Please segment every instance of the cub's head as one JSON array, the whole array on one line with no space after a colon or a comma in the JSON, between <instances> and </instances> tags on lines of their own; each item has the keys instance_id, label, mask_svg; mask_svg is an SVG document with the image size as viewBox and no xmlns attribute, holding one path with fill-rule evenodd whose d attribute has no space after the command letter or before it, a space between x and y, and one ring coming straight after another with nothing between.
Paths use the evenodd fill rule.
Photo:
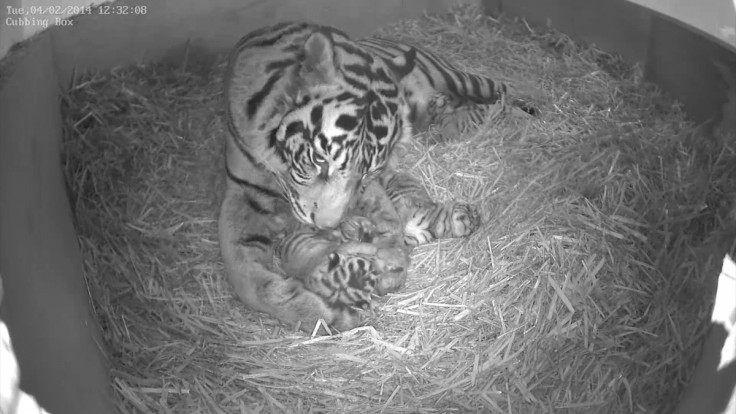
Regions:
<instances>
[{"instance_id":1,"label":"cub's head","mask_svg":"<svg viewBox=\"0 0 736 414\"><path fill-rule=\"evenodd\" d=\"M283 118L274 138L287 168L278 175L296 217L302 221L320 228L331 228L337 226L352 203L357 189L385 168L395 145L410 139L409 109L399 84L400 80L413 69L414 53L401 56L390 63L375 59L346 38L335 38L333 33L316 32L309 37L304 46L304 61L299 72L299 87L295 95L293 109Z\"/></svg>"}]
</instances>

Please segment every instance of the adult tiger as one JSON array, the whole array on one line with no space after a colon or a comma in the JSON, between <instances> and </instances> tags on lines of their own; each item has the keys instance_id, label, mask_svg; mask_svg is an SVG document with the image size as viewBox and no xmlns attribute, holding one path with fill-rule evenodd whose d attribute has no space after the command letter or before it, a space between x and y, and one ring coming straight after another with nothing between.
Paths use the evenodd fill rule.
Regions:
<instances>
[{"instance_id":1,"label":"adult tiger","mask_svg":"<svg viewBox=\"0 0 736 414\"><path fill-rule=\"evenodd\" d=\"M320 319L340 330L356 327L360 319L356 310L342 302L329 302L295 278L285 278L269 269L273 256L273 237L297 220L323 229L338 225L360 184L385 169L394 146L410 138L409 110L398 82L413 69L414 53L406 53L390 61L374 58L337 29L306 23L282 23L252 32L238 42L230 56L225 83L226 114L229 133L226 147L227 185L219 219L220 245L228 277L238 297L249 306L288 322L301 322L302 329L311 330ZM362 267L349 275L356 280L362 280L372 269Z\"/></svg>"},{"instance_id":2,"label":"adult tiger","mask_svg":"<svg viewBox=\"0 0 736 414\"><path fill-rule=\"evenodd\" d=\"M353 41L338 29L301 22L279 24L254 31L240 40L231 53L225 79L226 120L229 132L226 145L227 185L219 219L220 245L228 277L238 297L249 306L289 322L300 322L303 329L311 330L320 319L340 330L352 328L361 322L357 310L343 300L325 300L340 296L308 289L298 277L284 278L268 268L273 256L275 235L298 222L324 229L337 226L352 203L357 189L387 171L394 148L407 142L411 135L410 120L427 119L425 96L434 99L435 93L423 89L453 84L466 94L464 100L475 102L498 102L506 88L495 84L490 79L462 73L448 66L427 72L427 61L416 67L418 49L410 47L382 55ZM369 264L344 271L353 285L361 285L373 270ZM458 72L450 83L447 77L450 70ZM334 265L343 266L356 261L345 260Z\"/></svg>"}]
</instances>

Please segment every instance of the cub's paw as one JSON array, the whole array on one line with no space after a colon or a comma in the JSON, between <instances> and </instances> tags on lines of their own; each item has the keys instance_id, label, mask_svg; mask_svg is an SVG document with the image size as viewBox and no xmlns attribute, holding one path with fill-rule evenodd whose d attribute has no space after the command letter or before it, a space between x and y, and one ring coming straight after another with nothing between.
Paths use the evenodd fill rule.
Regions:
<instances>
[{"instance_id":1,"label":"cub's paw","mask_svg":"<svg viewBox=\"0 0 736 414\"><path fill-rule=\"evenodd\" d=\"M337 307L332 309L332 317L328 324L339 331L347 331L356 327L363 323L363 318L360 312L353 308L354 307L338 305ZM313 331L314 327L313 326L309 332Z\"/></svg>"},{"instance_id":2,"label":"cub's paw","mask_svg":"<svg viewBox=\"0 0 736 414\"><path fill-rule=\"evenodd\" d=\"M339 306L356 307L362 309L370 309L371 295L378 282L378 276L371 259L368 255L350 253L332 252L327 255L316 267L306 279L305 284L308 289L321 296L332 305Z\"/></svg>"},{"instance_id":3,"label":"cub's paw","mask_svg":"<svg viewBox=\"0 0 736 414\"><path fill-rule=\"evenodd\" d=\"M349 241L371 243L376 232L376 225L369 219L362 216L352 216L340 223L339 230L341 237L343 241Z\"/></svg>"},{"instance_id":4,"label":"cub's paw","mask_svg":"<svg viewBox=\"0 0 736 414\"><path fill-rule=\"evenodd\" d=\"M353 216L344 220L336 230L333 230L333 240L344 243L356 242L361 243L372 243L379 246L391 243L400 237L401 223L397 220L385 220L383 217L376 215L376 219L372 219L362 216Z\"/></svg>"},{"instance_id":5,"label":"cub's paw","mask_svg":"<svg viewBox=\"0 0 736 414\"><path fill-rule=\"evenodd\" d=\"M373 219L375 227L372 239L372 243L382 246L395 243L395 241L400 240L402 236L402 230L403 224L396 213L391 214L389 213L383 213L381 214L376 214L374 219Z\"/></svg>"},{"instance_id":6,"label":"cub's paw","mask_svg":"<svg viewBox=\"0 0 736 414\"><path fill-rule=\"evenodd\" d=\"M374 259L374 265L379 275L378 283L375 289L375 293L380 296L398 291L404 284L406 280L408 269L410 265L410 259L407 250L395 247L393 248L379 248Z\"/></svg>"},{"instance_id":7,"label":"cub's paw","mask_svg":"<svg viewBox=\"0 0 736 414\"><path fill-rule=\"evenodd\" d=\"M394 247L400 243L400 239L392 239L392 245L381 245L365 243L346 243L340 246L339 251L344 254L359 255L370 259L377 282L374 286L374 293L380 296L394 292L401 288L405 282L410 262L409 253L411 249L404 247Z\"/></svg>"},{"instance_id":8,"label":"cub's paw","mask_svg":"<svg viewBox=\"0 0 736 414\"><path fill-rule=\"evenodd\" d=\"M355 308L338 303L329 303L322 297L306 288L301 281L293 279L286 279L281 284L290 284L290 287L284 289L284 294L278 296L290 298L287 302L279 301L276 315L285 322L297 323L300 329L310 334L315 333L319 335L332 332L332 328L342 332L349 330L361 325L364 319L364 313ZM319 329L315 329L320 320L328 326ZM271 286L279 284L274 282Z\"/></svg>"},{"instance_id":9,"label":"cub's paw","mask_svg":"<svg viewBox=\"0 0 736 414\"><path fill-rule=\"evenodd\" d=\"M450 211L450 224L448 229L451 233L446 235L445 237L464 237L469 235L476 231L481 226L481 219L479 211L477 207L473 205L461 203L455 203L447 207Z\"/></svg>"},{"instance_id":10,"label":"cub's paw","mask_svg":"<svg viewBox=\"0 0 736 414\"><path fill-rule=\"evenodd\" d=\"M440 116L452 114L461 103L456 99L449 95L442 93L435 93L430 99L427 106L427 113L430 119L430 122L434 122Z\"/></svg>"}]
</instances>

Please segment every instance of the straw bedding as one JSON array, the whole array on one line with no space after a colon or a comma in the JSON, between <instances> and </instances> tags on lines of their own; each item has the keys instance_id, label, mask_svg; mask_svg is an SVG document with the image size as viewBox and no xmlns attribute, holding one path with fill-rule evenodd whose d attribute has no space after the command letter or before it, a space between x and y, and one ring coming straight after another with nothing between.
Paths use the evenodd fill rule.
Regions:
<instances>
[{"instance_id":1,"label":"straw bedding","mask_svg":"<svg viewBox=\"0 0 736 414\"><path fill-rule=\"evenodd\" d=\"M678 105L641 80L640 71L591 46L583 46L558 33L534 31L521 22L498 21L462 7L448 15L401 22L383 29L383 34L425 45L470 71L476 71L513 84L515 94L536 103L543 112L539 118L496 117L473 133L444 142L421 135L403 165L421 178L433 197L480 203L485 221L480 231L466 240L446 240L416 250L406 288L381 300L366 326L330 337L310 337L236 302L220 263L216 229L217 211L224 183L221 93L222 58L212 61L191 53L185 59L78 76L63 101L66 140L63 161L81 246L86 277L109 354L116 402L121 412L187 413L326 412L529 412L652 412L671 409L697 355L711 305L712 281L725 251L733 251L736 183L733 140L704 136L686 122Z\"/></svg>"}]
</instances>

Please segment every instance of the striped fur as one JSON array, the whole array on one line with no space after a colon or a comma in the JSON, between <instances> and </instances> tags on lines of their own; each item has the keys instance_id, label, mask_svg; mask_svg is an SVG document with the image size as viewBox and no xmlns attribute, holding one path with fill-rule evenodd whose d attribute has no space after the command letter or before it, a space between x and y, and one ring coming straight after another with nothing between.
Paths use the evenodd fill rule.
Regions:
<instances>
[{"instance_id":1,"label":"striped fur","mask_svg":"<svg viewBox=\"0 0 736 414\"><path fill-rule=\"evenodd\" d=\"M416 62L413 71L400 82L404 88L411 110L410 118L415 128L424 129L431 124L437 124L440 130L453 135L465 132L494 114L507 109L506 105L532 115L538 114L538 110L520 99L507 97L507 85L489 78L472 74L462 71L446 60L414 45L410 45L393 40L373 37L356 41L358 44L375 55L387 60L393 59L409 51L416 53Z\"/></svg>"},{"instance_id":2,"label":"striped fur","mask_svg":"<svg viewBox=\"0 0 736 414\"><path fill-rule=\"evenodd\" d=\"M410 139L412 122L419 127L434 120L449 119L456 108L499 102L507 88L486 78L463 73L445 61L418 48L379 39L351 40L337 29L306 23L282 23L253 31L238 42L231 52L225 79L226 120L229 133L226 142L227 186L219 217L220 244L227 275L238 297L252 308L312 331L320 319L342 331L358 325L361 319L355 308L365 307L371 293L391 291L402 284L408 260L396 241L399 237L412 246L439 238L465 236L478 227L477 212L468 205L438 205L422 192L394 200L398 217L368 217L373 225L405 230L402 236L374 229L370 240L348 241L322 238L343 223L361 188L378 177L389 177L392 152ZM286 278L269 269L275 253L285 259ZM303 250L275 246L285 232L295 247L315 242Z\"/></svg>"},{"instance_id":3,"label":"striped fur","mask_svg":"<svg viewBox=\"0 0 736 414\"><path fill-rule=\"evenodd\" d=\"M290 267L286 278L270 270L277 235L301 222L324 229L336 226L349 208L354 194L363 181L380 174L386 167L394 146L410 139L409 109L399 82L413 68L414 56L411 52L389 61L375 58L338 30L306 23L282 23L251 32L238 42L231 53L225 79L226 120L229 132L226 146L227 186L219 217L220 248L228 277L238 297L251 308L265 312L289 323L299 323L302 329L312 330L320 319L339 330L350 329L360 323L360 314L352 307L361 301L345 295L340 285L317 276L347 272L350 280L361 280L367 284L358 288L370 293L370 269L349 267L357 261L327 260L325 271L313 273L318 279L305 283L305 275ZM358 244L357 251L372 250L371 244ZM337 253L357 254L355 250ZM316 261L324 257L315 254Z\"/></svg>"},{"instance_id":4,"label":"striped fur","mask_svg":"<svg viewBox=\"0 0 736 414\"><path fill-rule=\"evenodd\" d=\"M331 305L336 306L343 305L366 309L370 307L370 295L374 290L378 281L378 275L373 263L376 250L371 244L357 243L350 246L332 238L331 235L310 227L287 234L277 245L276 254L280 261L281 268L288 274L304 283L307 289L321 296Z\"/></svg>"},{"instance_id":5,"label":"striped fur","mask_svg":"<svg viewBox=\"0 0 736 414\"><path fill-rule=\"evenodd\" d=\"M475 231L480 225L479 215L474 207L467 204L455 203L441 204L433 202L417 180L405 174L385 173L381 178L368 184L358 197L348 216L335 229L323 230L305 226L290 232L277 245L276 254L284 271L302 280L309 289L325 296L330 303L340 302L364 309L370 308L370 293L384 295L398 290L404 285L409 265L409 255L413 247L443 238L465 237Z\"/></svg>"},{"instance_id":6,"label":"striped fur","mask_svg":"<svg viewBox=\"0 0 736 414\"><path fill-rule=\"evenodd\" d=\"M393 246L370 243L372 236L369 232L363 233L356 239L346 237L338 228L332 231L316 229L312 227L305 227L289 233L277 243L276 252L281 267L285 272L302 281L308 289L324 297L329 304L342 304L363 309L369 309L371 304L371 294L383 295L396 291L404 284L409 264L408 252L399 245ZM351 226L365 225L364 217L352 216L343 220Z\"/></svg>"},{"instance_id":7,"label":"striped fur","mask_svg":"<svg viewBox=\"0 0 736 414\"><path fill-rule=\"evenodd\" d=\"M333 229L322 229L301 225L298 229L289 232L277 243L276 253L282 269L287 273L304 281L309 290L321 292L330 301L338 300L363 309L370 307L370 293L384 295L398 290L404 283L409 264L409 251L404 248L400 232L401 226L399 217L386 193L377 181L372 181L361 192L352 208L339 226Z\"/></svg>"},{"instance_id":8,"label":"striped fur","mask_svg":"<svg viewBox=\"0 0 736 414\"><path fill-rule=\"evenodd\" d=\"M455 238L468 236L474 232L480 227L481 221L479 212L476 206L469 204L453 202L445 203L439 203L432 200L420 182L405 173L387 172L378 179L397 212L402 225L403 241L406 246L417 246L444 238Z\"/></svg>"}]
</instances>

